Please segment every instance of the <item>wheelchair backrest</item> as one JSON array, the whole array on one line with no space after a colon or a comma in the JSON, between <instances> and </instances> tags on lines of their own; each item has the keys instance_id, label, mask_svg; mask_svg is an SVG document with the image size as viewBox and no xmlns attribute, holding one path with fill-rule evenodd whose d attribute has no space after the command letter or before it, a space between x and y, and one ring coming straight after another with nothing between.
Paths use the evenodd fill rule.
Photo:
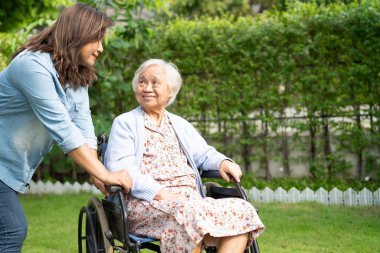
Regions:
<instances>
[{"instance_id":1,"label":"wheelchair backrest","mask_svg":"<svg viewBox=\"0 0 380 253\"><path fill-rule=\"evenodd\" d=\"M104 163L104 157L107 147L107 137L105 133L101 133L98 137L98 156L100 160Z\"/></svg>"}]
</instances>

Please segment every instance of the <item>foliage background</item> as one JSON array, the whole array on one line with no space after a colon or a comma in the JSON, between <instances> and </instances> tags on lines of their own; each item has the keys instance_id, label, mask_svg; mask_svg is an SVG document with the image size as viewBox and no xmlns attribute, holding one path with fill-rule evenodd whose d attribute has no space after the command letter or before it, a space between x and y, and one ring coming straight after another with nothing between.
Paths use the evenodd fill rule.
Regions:
<instances>
[{"instance_id":1,"label":"foliage background","mask_svg":"<svg viewBox=\"0 0 380 253\"><path fill-rule=\"evenodd\" d=\"M190 1L186 4L179 1L112 1L88 0L87 2L109 13L118 22L106 38L106 50L97 64L98 79L91 91L91 107L97 132L108 131L115 116L137 106L130 84L134 72L145 59L159 57L177 64L184 80L184 84L176 102L168 109L187 118L195 125L209 142L241 164L243 169L251 175L270 179L273 175L289 177L293 175L293 167L305 163L309 177L320 180L361 179L369 176L376 181L380 175L379 145L380 141L379 108L380 94L379 76L380 54L380 4L374 0L352 1L267 1L265 6L271 10L256 14L251 11L254 1ZM2 46L0 54L0 69L5 67L12 52L32 33L51 23L60 7L72 4L68 1L57 0L21 9L19 13L29 18L20 21L10 19L11 27L5 23L0 10L0 42ZM88 177L56 148L45 159L35 179L83 180ZM271 166L273 161L281 164L283 169L282 175ZM36 10L29 14L24 11Z\"/></svg>"}]
</instances>

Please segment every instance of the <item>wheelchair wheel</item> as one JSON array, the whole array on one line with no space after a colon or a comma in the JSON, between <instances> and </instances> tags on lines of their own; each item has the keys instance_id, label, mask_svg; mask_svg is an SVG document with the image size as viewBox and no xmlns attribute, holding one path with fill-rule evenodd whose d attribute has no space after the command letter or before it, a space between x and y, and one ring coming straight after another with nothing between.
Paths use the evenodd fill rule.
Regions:
<instances>
[{"instance_id":1,"label":"wheelchair wheel","mask_svg":"<svg viewBox=\"0 0 380 253\"><path fill-rule=\"evenodd\" d=\"M81 208L79 216L78 231L78 245L79 253L82 253L83 241L85 242L86 253L98 253L102 252L107 253L113 253L113 247L111 243L106 236L110 231L108 223L100 200L96 197L92 197L89 201L87 206ZM82 232L83 226L85 230L82 236ZM84 216L85 218L85 224L83 224Z\"/></svg>"}]
</instances>

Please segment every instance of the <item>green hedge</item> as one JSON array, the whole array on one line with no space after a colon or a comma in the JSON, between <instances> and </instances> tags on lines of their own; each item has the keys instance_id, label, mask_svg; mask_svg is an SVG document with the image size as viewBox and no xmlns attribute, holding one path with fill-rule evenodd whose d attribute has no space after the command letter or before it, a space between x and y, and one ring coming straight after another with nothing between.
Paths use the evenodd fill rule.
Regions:
<instances>
[{"instance_id":1,"label":"green hedge","mask_svg":"<svg viewBox=\"0 0 380 253\"><path fill-rule=\"evenodd\" d=\"M133 55L134 64L130 64L124 72L130 80L137 64L148 58L157 57L174 62L179 68L184 79L184 84L176 102L169 110L179 114L192 121L205 136L221 150L240 162L247 171L251 169L254 161L259 161L257 166L265 172L265 177L270 178L269 160L281 161L286 175L291 176L291 164L308 163L310 174L316 178L352 177L349 170L354 167L360 179L368 173L379 176L380 170L379 147L380 140L379 108L380 88L379 82L380 52L380 6L376 1L362 1L361 5L354 3L346 5L334 4L319 9L315 4L296 4L286 12L274 12L254 17L243 17L236 19L230 17L214 18L204 17L194 20L178 19L150 30L149 38L138 48L127 53ZM285 113L286 108L293 108L302 118L288 118ZM359 161L356 165L345 157L351 153ZM134 97L125 98L124 94L115 101L126 101ZM289 127L295 132L291 137L284 129ZM132 108L132 102L125 105L123 112Z\"/></svg>"},{"instance_id":2,"label":"green hedge","mask_svg":"<svg viewBox=\"0 0 380 253\"><path fill-rule=\"evenodd\" d=\"M379 76L380 62L380 7L377 1L368 0L350 4L332 4L326 7L318 7L314 4L295 3L285 12L270 12L252 17L235 18L226 16L217 18L203 17L193 20L179 18L164 24L154 24L153 20L147 21L139 20L118 26L106 42L106 50L97 67L99 79L91 93L91 104L97 131L109 131L113 119L116 115L134 108L136 104L130 85L134 71L145 59L157 57L174 62L179 68L184 80L184 84L175 103L168 109L192 121L210 143L240 163L245 171L264 171L254 174L272 178L269 161L279 161L284 169L283 176L292 176L292 166L299 164L308 164L310 175L321 180L332 180L336 178L352 178L352 168L359 179L368 175L379 178L380 171L379 145L380 141L379 108L380 95ZM288 118L285 112L287 108L292 108L302 118ZM353 155L358 163L347 160L347 154ZM285 131L286 127L292 129L292 135Z\"/></svg>"},{"instance_id":3,"label":"green hedge","mask_svg":"<svg viewBox=\"0 0 380 253\"><path fill-rule=\"evenodd\" d=\"M168 109L192 121L205 137L219 149L240 163L246 172L258 169L263 172L255 173L270 178L269 161L279 161L284 169L283 176L292 176L292 165L307 164L311 176L323 180L332 180L337 177L352 178L350 172L352 167L360 179L368 175L379 178L380 174L380 109L379 105L380 97L380 2L373 0L364 0L357 3L320 6L295 2L283 12L268 12L252 17L201 17L194 20L178 19L155 25L154 18L148 21L131 14L139 3L130 6L118 1L111 1L116 13L125 21L118 24L105 41L105 50L97 65L99 79L90 91L92 112L97 131L108 131L115 116L136 106L130 83L134 72L141 63L148 58L159 57L175 63L180 70L185 82L176 102ZM76 179L77 169L56 149L45 159L40 173L49 177L55 171L60 171L68 177ZM0 67L4 65L4 59L15 46L21 36L0 34L0 42L8 42L0 54L1 62ZM300 117L289 118L286 112L290 107ZM358 162L354 163L346 158L347 153L353 155ZM292 134L283 130L292 128ZM13 39L15 43L9 43L9 38Z\"/></svg>"},{"instance_id":4,"label":"green hedge","mask_svg":"<svg viewBox=\"0 0 380 253\"><path fill-rule=\"evenodd\" d=\"M280 187L286 190L290 190L293 187L301 191L305 189L305 188L309 188L314 191L318 190L321 187L328 191L332 190L334 188L344 191L350 188L357 191L361 191L362 189L366 188L371 191L377 191L380 187L380 181L376 180L360 180L334 179L330 180L318 179L313 179L304 177L302 178L292 178L288 177L282 178L273 178L269 180L258 178L251 173L247 173L242 177L241 184L245 189L249 190L255 187L262 191L266 187L275 190ZM229 186L234 187L233 182L227 183L222 179L204 179L205 182L211 181L216 182L224 186Z\"/></svg>"}]
</instances>

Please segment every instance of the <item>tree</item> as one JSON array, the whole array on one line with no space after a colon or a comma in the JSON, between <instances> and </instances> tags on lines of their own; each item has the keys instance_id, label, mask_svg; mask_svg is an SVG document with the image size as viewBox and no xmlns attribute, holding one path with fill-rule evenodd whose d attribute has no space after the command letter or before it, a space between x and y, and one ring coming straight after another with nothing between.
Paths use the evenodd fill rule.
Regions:
<instances>
[{"instance_id":1,"label":"tree","mask_svg":"<svg viewBox=\"0 0 380 253\"><path fill-rule=\"evenodd\" d=\"M65 6L69 5L70 1L68 0L53 0L49 1L31 0L26 1L22 0L13 0L11 1L0 1L0 32L16 32L26 27L30 24L42 19L48 20L56 17L60 10Z\"/></svg>"}]
</instances>

